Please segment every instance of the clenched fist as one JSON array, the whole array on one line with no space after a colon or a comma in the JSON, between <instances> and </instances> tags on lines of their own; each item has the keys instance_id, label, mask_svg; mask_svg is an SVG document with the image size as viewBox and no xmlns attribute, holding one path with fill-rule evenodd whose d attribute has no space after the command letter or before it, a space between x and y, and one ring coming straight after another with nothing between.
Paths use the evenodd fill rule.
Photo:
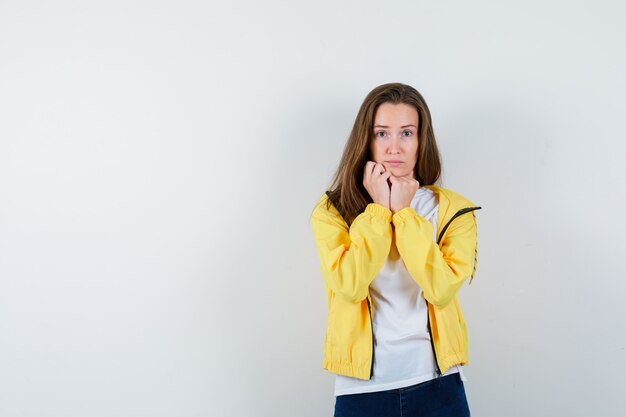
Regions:
<instances>
[{"instance_id":1,"label":"clenched fist","mask_svg":"<svg viewBox=\"0 0 626 417\"><path fill-rule=\"evenodd\" d=\"M394 214L404 208L409 207L414 196L420 185L418 181L411 176L398 177L392 176L390 178L391 185L390 198L390 205L389 207Z\"/></svg>"},{"instance_id":2,"label":"clenched fist","mask_svg":"<svg viewBox=\"0 0 626 417\"><path fill-rule=\"evenodd\" d=\"M374 202L390 209L390 187L388 180L392 174L385 170L384 164L368 161L364 168L364 175L363 184Z\"/></svg>"}]
</instances>

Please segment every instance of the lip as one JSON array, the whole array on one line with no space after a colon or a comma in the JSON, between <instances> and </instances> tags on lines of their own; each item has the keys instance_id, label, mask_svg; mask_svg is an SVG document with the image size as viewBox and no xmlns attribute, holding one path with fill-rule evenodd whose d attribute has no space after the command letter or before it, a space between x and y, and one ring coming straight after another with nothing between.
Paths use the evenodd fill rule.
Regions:
<instances>
[{"instance_id":1,"label":"lip","mask_svg":"<svg viewBox=\"0 0 626 417\"><path fill-rule=\"evenodd\" d=\"M392 166L397 166L403 163L404 162L400 161L393 160L391 161L387 161L387 165L388 164Z\"/></svg>"}]
</instances>

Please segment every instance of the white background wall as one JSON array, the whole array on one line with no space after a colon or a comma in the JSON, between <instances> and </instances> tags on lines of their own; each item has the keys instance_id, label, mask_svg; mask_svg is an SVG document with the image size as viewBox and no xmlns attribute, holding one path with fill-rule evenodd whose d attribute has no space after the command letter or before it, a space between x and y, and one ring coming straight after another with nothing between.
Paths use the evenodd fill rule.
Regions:
<instances>
[{"instance_id":1,"label":"white background wall","mask_svg":"<svg viewBox=\"0 0 626 417\"><path fill-rule=\"evenodd\" d=\"M430 104L445 171L443 184L480 204L478 269L474 282L459 294L470 331L470 364L466 369L468 399L474 416L622 416L626 337L624 331L625 171L626 58L624 52L626 8L621 1L367 1L266 2L110 1L0 1L0 415L8 417L55 416L332 416L334 377L321 369L327 303L309 222L312 206L329 184L360 103L374 86L398 80L415 86Z\"/></svg>"}]
</instances>

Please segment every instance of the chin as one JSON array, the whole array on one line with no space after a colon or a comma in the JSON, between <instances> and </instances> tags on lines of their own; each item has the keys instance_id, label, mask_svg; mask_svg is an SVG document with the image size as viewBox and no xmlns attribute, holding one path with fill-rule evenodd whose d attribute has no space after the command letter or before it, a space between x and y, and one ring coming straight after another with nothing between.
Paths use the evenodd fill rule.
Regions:
<instances>
[{"instance_id":1,"label":"chin","mask_svg":"<svg viewBox=\"0 0 626 417\"><path fill-rule=\"evenodd\" d=\"M389 170L393 176L400 177L408 175L412 175L411 174L410 172L406 172L397 168L393 168L393 167L389 169Z\"/></svg>"}]
</instances>

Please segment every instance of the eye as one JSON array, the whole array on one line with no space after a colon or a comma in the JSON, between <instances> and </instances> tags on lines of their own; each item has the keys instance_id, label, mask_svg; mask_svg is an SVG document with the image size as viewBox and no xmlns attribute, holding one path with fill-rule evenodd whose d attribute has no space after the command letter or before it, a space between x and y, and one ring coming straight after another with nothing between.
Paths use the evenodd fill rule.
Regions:
<instances>
[{"instance_id":1,"label":"eye","mask_svg":"<svg viewBox=\"0 0 626 417\"><path fill-rule=\"evenodd\" d=\"M386 132L384 131L377 131L376 133L375 131L375 136L381 138L385 137L386 136Z\"/></svg>"},{"instance_id":2,"label":"eye","mask_svg":"<svg viewBox=\"0 0 626 417\"><path fill-rule=\"evenodd\" d=\"M413 136L413 132L410 130L406 130L403 132L403 136L405 137L409 137Z\"/></svg>"}]
</instances>

